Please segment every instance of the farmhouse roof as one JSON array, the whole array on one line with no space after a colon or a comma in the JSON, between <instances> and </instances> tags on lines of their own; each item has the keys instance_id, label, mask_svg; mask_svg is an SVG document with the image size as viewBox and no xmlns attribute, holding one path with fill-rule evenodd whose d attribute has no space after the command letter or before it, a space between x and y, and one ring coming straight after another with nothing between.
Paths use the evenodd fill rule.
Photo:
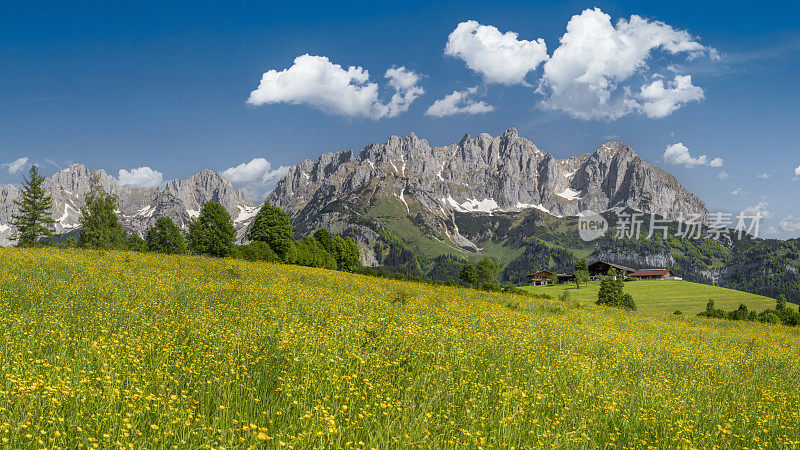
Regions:
<instances>
[{"instance_id":1,"label":"farmhouse roof","mask_svg":"<svg viewBox=\"0 0 800 450\"><path fill-rule=\"evenodd\" d=\"M672 273L669 269L643 269L634 272L628 276L634 277L641 276L661 276Z\"/></svg>"}]
</instances>

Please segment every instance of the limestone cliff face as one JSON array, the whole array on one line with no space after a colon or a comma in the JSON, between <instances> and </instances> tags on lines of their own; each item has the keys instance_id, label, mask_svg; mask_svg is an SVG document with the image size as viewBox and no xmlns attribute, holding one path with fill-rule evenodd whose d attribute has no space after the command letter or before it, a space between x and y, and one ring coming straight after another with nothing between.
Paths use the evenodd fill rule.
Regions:
<instances>
[{"instance_id":1,"label":"limestone cliff face","mask_svg":"<svg viewBox=\"0 0 800 450\"><path fill-rule=\"evenodd\" d=\"M91 171L82 164L73 164L47 178L43 184L45 191L53 198L53 215L58 233L66 233L80 228L80 210L85 204L84 199L90 188L90 181L93 173L97 174L104 189L118 197L120 221L125 229L144 235L158 217L169 217L180 227L186 230L190 218L197 216L204 203L211 200L221 203L231 215L242 236L257 210L246 191L236 191L229 182L213 171L205 170L186 179L170 181L164 188L147 188L120 184L103 170ZM14 232L10 224L12 214L17 210L13 202L19 198L19 190L11 185L0 187L0 245L8 245L8 235Z\"/></svg>"},{"instance_id":2,"label":"limestone cliff face","mask_svg":"<svg viewBox=\"0 0 800 450\"><path fill-rule=\"evenodd\" d=\"M669 218L707 213L704 203L680 185L674 177L648 163L627 146L617 142L606 143L592 153L565 159L558 159L543 151L512 128L496 138L483 133L474 138L465 135L458 143L443 147L432 147L413 133L403 138L393 135L385 143L368 145L357 154L351 151L324 154L316 160L304 160L287 173L266 200L288 212L299 233L307 233L324 226L334 232L349 232L362 248L362 258L365 263L376 260L369 250L380 242L382 224L366 212L383 198L393 197L402 203L400 214L408 216L423 234L459 248L479 251L479 247L461 234L456 223L455 214L489 214L534 209L558 217L575 216L586 210L601 212L628 208Z\"/></svg>"},{"instance_id":3,"label":"limestone cliff face","mask_svg":"<svg viewBox=\"0 0 800 450\"><path fill-rule=\"evenodd\" d=\"M535 208L557 216L573 216L587 209L599 212L626 207L671 218L694 213L704 214L708 212L702 201L682 187L674 177L646 162L629 147L617 142L606 143L592 153L566 159L558 159L542 151L512 128L496 138L484 133L474 138L466 136L458 143L444 147L433 147L412 133L404 138L393 136L384 144L373 144L365 147L357 157L352 151L325 154L315 161L305 160L290 170L268 197L268 201L296 216L314 201L319 209L326 203L351 194L375 179L396 185L398 199L411 195L432 213L446 218L451 211L489 213L496 211L517 211L528 208Z\"/></svg>"}]
</instances>

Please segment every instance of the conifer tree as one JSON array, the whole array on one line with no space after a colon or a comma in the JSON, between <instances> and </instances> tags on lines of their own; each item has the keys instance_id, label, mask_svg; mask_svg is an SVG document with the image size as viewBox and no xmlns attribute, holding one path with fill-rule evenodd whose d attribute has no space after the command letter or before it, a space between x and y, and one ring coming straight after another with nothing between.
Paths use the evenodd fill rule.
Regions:
<instances>
[{"instance_id":1,"label":"conifer tree","mask_svg":"<svg viewBox=\"0 0 800 450\"><path fill-rule=\"evenodd\" d=\"M52 237L55 233L54 226L55 222L52 216L52 198L46 194L42 186L45 177L40 176L37 168L34 164L30 169L28 177L24 178L24 184L21 193L21 199L14 202L19 210L17 214L12 215L11 225L17 229L11 239L16 241L18 246L25 247L36 245L41 238Z\"/></svg>"}]
</instances>

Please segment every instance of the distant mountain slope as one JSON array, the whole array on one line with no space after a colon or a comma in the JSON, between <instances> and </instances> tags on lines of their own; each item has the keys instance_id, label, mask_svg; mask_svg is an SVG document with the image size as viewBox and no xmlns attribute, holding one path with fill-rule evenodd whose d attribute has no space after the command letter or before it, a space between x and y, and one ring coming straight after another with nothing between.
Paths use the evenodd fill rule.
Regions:
<instances>
[{"instance_id":1,"label":"distant mountain slope","mask_svg":"<svg viewBox=\"0 0 800 450\"><path fill-rule=\"evenodd\" d=\"M169 217L185 230L190 218L198 215L203 204L211 199L221 203L231 215L242 235L259 208L254 205L247 192L234 189L230 182L211 170L205 170L184 180L169 181L164 188L146 188L121 184L102 169L96 171L105 190L118 196L121 222L125 228L143 235L158 217ZM56 221L56 232L64 233L79 229L80 208L85 205L84 198L89 189L92 172L81 164L73 164L47 178L44 183L45 190L53 199L53 216ZM10 226L11 215L17 210L13 202L19 197L19 190L11 185L0 187L0 245L8 245L8 235L13 232Z\"/></svg>"}]
</instances>

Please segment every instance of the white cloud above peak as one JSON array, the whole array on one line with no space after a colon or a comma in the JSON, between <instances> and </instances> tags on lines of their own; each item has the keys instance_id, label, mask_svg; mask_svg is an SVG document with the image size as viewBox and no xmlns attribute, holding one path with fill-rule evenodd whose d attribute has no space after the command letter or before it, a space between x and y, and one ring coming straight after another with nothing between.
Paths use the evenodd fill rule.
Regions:
<instances>
[{"instance_id":1,"label":"white cloud above peak","mask_svg":"<svg viewBox=\"0 0 800 450\"><path fill-rule=\"evenodd\" d=\"M133 169L130 171L123 169L119 170L118 177L120 185L131 185L143 187L158 187L164 184L163 175L162 173L145 166Z\"/></svg>"},{"instance_id":2,"label":"white cloud above peak","mask_svg":"<svg viewBox=\"0 0 800 450\"><path fill-rule=\"evenodd\" d=\"M693 85L690 76L676 76L674 80L666 84L661 79L639 87L639 94L635 94L633 75L646 75L648 63L656 51L663 51L671 56L682 55L689 59L716 54L711 48L703 46L690 34L659 21L652 21L633 14L629 19L620 19L614 26L610 16L597 8L585 10L571 18L557 48L545 64L538 91L546 97L541 104L546 108L563 111L576 118L613 120L632 113L641 112L652 118L666 117L686 102L702 100L703 90Z\"/></svg>"},{"instance_id":3,"label":"white cloud above peak","mask_svg":"<svg viewBox=\"0 0 800 450\"><path fill-rule=\"evenodd\" d=\"M10 175L14 175L22 171L29 161L29 157L21 157L17 159L8 163L0 164L0 168L1 167L7 170Z\"/></svg>"},{"instance_id":4,"label":"white cloud above peak","mask_svg":"<svg viewBox=\"0 0 800 450\"><path fill-rule=\"evenodd\" d=\"M253 196L262 196L266 195L268 189L272 188L289 170L290 166L283 166L273 169L270 162L263 158L255 158L250 161L227 169L221 172L222 176L233 184L248 189Z\"/></svg>"},{"instance_id":5,"label":"white cloud above peak","mask_svg":"<svg viewBox=\"0 0 800 450\"><path fill-rule=\"evenodd\" d=\"M692 78L688 75L683 76L677 75L672 82L665 84L663 80L657 80L648 85L642 86L641 91L638 97L642 101L640 106L643 113L651 118L662 118L667 116L678 109L685 104L691 101L698 101L704 99L704 93L703 89L692 84Z\"/></svg>"},{"instance_id":6,"label":"white cloud above peak","mask_svg":"<svg viewBox=\"0 0 800 450\"><path fill-rule=\"evenodd\" d=\"M800 177L800 166L798 166L794 171L795 177Z\"/></svg>"},{"instance_id":7,"label":"white cloud above peak","mask_svg":"<svg viewBox=\"0 0 800 450\"><path fill-rule=\"evenodd\" d=\"M548 59L547 48L544 40L540 38L534 41L520 40L517 33L509 31L502 34L495 26L483 25L472 19L458 24L454 31L449 34L444 54L463 60L470 69L482 75L487 83L496 83L509 85L520 84L526 84L525 78L528 73L537 69L540 64Z\"/></svg>"},{"instance_id":8,"label":"white cloud above peak","mask_svg":"<svg viewBox=\"0 0 800 450\"><path fill-rule=\"evenodd\" d=\"M278 103L307 104L329 114L376 119L387 117L394 117L406 111L414 100L424 93L424 89L418 85L421 77L414 72L403 67L393 67L387 70L384 76L395 92L388 103L382 102L379 97L379 87L377 83L371 82L369 72L361 67L351 66L345 69L340 65L332 63L327 57L304 54L297 57L290 68L279 71L272 69L263 74L258 87L250 93L247 103L256 106Z\"/></svg>"},{"instance_id":9,"label":"white cloud above peak","mask_svg":"<svg viewBox=\"0 0 800 450\"><path fill-rule=\"evenodd\" d=\"M701 166L707 166L717 168L723 166L724 162L721 158L717 158L709 159L708 155L703 155L696 157L691 156L689 149L681 142L667 146L667 147L663 156L664 161L670 164L682 166L688 168L695 168ZM727 173L724 178L720 176L721 180L727 178Z\"/></svg>"},{"instance_id":10,"label":"white cloud above peak","mask_svg":"<svg viewBox=\"0 0 800 450\"><path fill-rule=\"evenodd\" d=\"M425 114L430 116L439 117L443 117L458 114L477 114L490 112L494 110L494 107L482 101L475 101L472 97L478 92L478 86L476 86L460 91L455 91L441 99L436 100L427 110Z\"/></svg>"}]
</instances>

